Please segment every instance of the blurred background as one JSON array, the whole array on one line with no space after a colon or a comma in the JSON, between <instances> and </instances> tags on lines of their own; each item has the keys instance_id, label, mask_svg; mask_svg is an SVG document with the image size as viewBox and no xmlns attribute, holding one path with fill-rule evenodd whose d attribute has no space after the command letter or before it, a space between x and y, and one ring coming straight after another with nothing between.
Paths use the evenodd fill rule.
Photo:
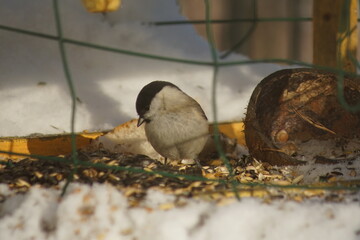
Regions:
<instances>
[{"instance_id":1,"label":"blurred background","mask_svg":"<svg viewBox=\"0 0 360 240\"><path fill-rule=\"evenodd\" d=\"M228 50L238 43L245 36L250 33L241 46L236 51L255 59L270 58L281 58L298 60L308 62L312 62L312 21L303 21L259 22L255 24L251 22L238 22L226 24L214 24L213 29L217 48L222 51ZM312 0L216 0L212 0L212 19L229 19L244 18L248 19L263 18L312 18ZM182 13L191 20L204 19L204 0L178 0ZM195 27L200 35L206 36L205 29L205 25L196 23Z\"/></svg>"}]
</instances>

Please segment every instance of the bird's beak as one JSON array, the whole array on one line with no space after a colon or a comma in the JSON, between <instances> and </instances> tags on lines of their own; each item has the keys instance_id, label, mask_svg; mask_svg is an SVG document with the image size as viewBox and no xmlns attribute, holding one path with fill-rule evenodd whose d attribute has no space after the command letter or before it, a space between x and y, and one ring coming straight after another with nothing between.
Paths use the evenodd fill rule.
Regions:
<instances>
[{"instance_id":1,"label":"bird's beak","mask_svg":"<svg viewBox=\"0 0 360 240\"><path fill-rule=\"evenodd\" d=\"M146 120L140 117L138 120L137 127L141 126L145 121Z\"/></svg>"}]
</instances>

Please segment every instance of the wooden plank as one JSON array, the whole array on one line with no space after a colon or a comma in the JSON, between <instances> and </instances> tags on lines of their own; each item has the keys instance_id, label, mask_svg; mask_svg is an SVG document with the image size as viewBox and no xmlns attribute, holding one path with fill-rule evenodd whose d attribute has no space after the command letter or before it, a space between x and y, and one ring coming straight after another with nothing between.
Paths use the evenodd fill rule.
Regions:
<instances>
[{"instance_id":1,"label":"wooden plank","mask_svg":"<svg viewBox=\"0 0 360 240\"><path fill-rule=\"evenodd\" d=\"M357 13L358 9L357 0L314 0L313 5L313 64L338 68L351 72L356 72L356 65L353 63L352 58L356 59L357 43Z\"/></svg>"}]
</instances>

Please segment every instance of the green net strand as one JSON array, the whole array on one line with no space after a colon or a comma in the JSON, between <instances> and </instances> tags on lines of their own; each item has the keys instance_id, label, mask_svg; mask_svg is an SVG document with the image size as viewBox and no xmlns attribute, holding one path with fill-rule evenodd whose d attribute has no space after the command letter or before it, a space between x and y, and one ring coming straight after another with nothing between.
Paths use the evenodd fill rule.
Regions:
<instances>
[{"instance_id":1,"label":"green net strand","mask_svg":"<svg viewBox=\"0 0 360 240\"><path fill-rule=\"evenodd\" d=\"M345 0L343 4L341 9L340 22L338 29L338 33L342 36L337 41L337 46L339 46L345 41L356 31L356 27L350 28L350 19L347 17L351 10L350 8L351 0ZM355 105L351 105L346 101L344 91L344 79L345 75L344 72L339 72L337 75L337 96L338 100L342 107L348 111L355 113L360 111L360 102L356 103ZM337 49L337 64L339 69L345 65L343 60L341 51L343 50L339 47ZM359 63L353 55L349 49L349 40L347 43L347 55L355 66L359 69Z\"/></svg>"},{"instance_id":2,"label":"green net strand","mask_svg":"<svg viewBox=\"0 0 360 240\"><path fill-rule=\"evenodd\" d=\"M251 23L255 21L256 22L311 22L313 19L309 17L298 17L278 18L274 17L276 18L245 18L223 19L212 19L211 22L213 24L227 24L238 23L249 22ZM198 24L206 24L206 20L187 20L183 21L180 20L176 21L162 21L150 22L146 22L143 24L159 26L174 25Z\"/></svg>"},{"instance_id":3,"label":"green net strand","mask_svg":"<svg viewBox=\"0 0 360 240\"><path fill-rule=\"evenodd\" d=\"M146 58L154 60L158 60L170 62L184 63L187 64L200 65L211 66L213 62L207 61L201 61L188 59L176 58L158 55L142 53L142 52L131 51L123 49L104 46L97 44L90 43L62 37L61 40L62 43L71 44L90 48L105 51L122 54L129 55L137 57ZM47 39L51 40L60 41L60 37L47 34L16 28L3 25L0 24L0 29L4 30L18 33Z\"/></svg>"},{"instance_id":4,"label":"green net strand","mask_svg":"<svg viewBox=\"0 0 360 240\"><path fill-rule=\"evenodd\" d=\"M216 98L217 86L217 78L219 70L218 59L217 50L216 52L215 45L214 36L212 31L211 18L211 2L208 0L204 0L205 4L206 28L206 32L209 44L209 46L213 62L212 93L212 106L214 125L214 138L217 151L219 153L220 157L223 161L229 173L230 179L233 179L234 175L232 167L222 148L220 141L219 134L218 122L217 117L217 105L216 101L217 97ZM240 200L238 192L234 183L234 181L230 181L231 186L234 193L237 199Z\"/></svg>"},{"instance_id":5,"label":"green net strand","mask_svg":"<svg viewBox=\"0 0 360 240\"><path fill-rule=\"evenodd\" d=\"M224 59L237 50L247 41L248 41L251 36L257 27L258 25L258 20L257 22L258 17L258 13L257 8L258 4L257 0L253 0L252 3L252 9L253 21L251 21L251 25L247 30L244 35L236 44L223 54L220 57L220 59Z\"/></svg>"},{"instance_id":6,"label":"green net strand","mask_svg":"<svg viewBox=\"0 0 360 240\"><path fill-rule=\"evenodd\" d=\"M56 23L56 27L58 38L59 47L63 69L65 76L69 89L72 102L71 109L71 117L70 121L71 127L71 136L72 154L74 158L74 162L75 164L77 160L76 153L77 146L76 143L75 125L76 113L76 93L75 89L71 75L67 58L66 54L65 43L64 44L62 29L59 9L57 0L53 0L53 4L54 12Z\"/></svg>"},{"instance_id":7,"label":"green net strand","mask_svg":"<svg viewBox=\"0 0 360 240\"><path fill-rule=\"evenodd\" d=\"M156 60L181 63L195 65L212 66L214 62L210 61L201 61L189 59L185 59L168 57L159 55L149 54L138 52L104 46L100 45L66 38L62 38L63 42L64 43L77 45L105 51L134 56ZM291 65L295 65L305 67L309 67L316 68L336 73L338 72L347 74L348 76L358 77L359 75L355 73L350 73L343 70L325 66L317 65L306 62L291 59L271 58L265 59L252 59L237 61L219 61L217 66L223 67L239 65L251 64L270 63ZM38 33L32 31L0 25L0 29L4 30L33 36L58 41L58 37L46 34Z\"/></svg>"},{"instance_id":8,"label":"green net strand","mask_svg":"<svg viewBox=\"0 0 360 240\"><path fill-rule=\"evenodd\" d=\"M53 9L55 18L57 35L58 37L59 50L60 52L63 69L65 76L69 89L71 97L71 117L70 121L71 127L71 158L74 164L74 168L73 168L71 173L67 179L66 183L62 189L61 196L65 196L64 195L69 184L73 179L74 174L77 172L78 164L79 160L77 156L77 152L76 135L75 130L76 108L76 93L75 89L71 75L67 58L66 53L65 45L63 37L62 27L61 23L60 12L57 0L53 0Z\"/></svg>"}]
</instances>

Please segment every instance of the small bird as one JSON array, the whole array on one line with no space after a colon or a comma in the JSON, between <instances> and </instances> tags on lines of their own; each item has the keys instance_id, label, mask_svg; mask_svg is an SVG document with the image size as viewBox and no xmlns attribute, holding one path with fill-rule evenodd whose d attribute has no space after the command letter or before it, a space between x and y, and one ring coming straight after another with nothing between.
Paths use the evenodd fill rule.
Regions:
<instances>
[{"instance_id":1,"label":"small bird","mask_svg":"<svg viewBox=\"0 0 360 240\"><path fill-rule=\"evenodd\" d=\"M145 132L148 140L155 150L166 159L178 160L187 159L193 159L200 167L200 164L197 158L199 154L202 150L208 138L209 132L207 118L199 103L185 93L175 85L169 82L163 81L153 81L142 88L136 100L136 109L139 116L137 127L145 123Z\"/></svg>"}]
</instances>

